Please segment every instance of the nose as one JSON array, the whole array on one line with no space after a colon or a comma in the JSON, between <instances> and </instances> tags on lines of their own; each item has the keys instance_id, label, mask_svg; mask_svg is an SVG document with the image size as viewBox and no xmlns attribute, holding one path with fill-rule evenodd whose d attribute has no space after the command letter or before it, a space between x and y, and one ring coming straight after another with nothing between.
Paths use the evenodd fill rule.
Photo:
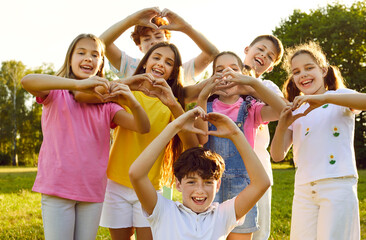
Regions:
<instances>
[{"instance_id":1,"label":"nose","mask_svg":"<svg viewBox=\"0 0 366 240\"><path fill-rule=\"evenodd\" d=\"M198 184L196 189L196 193L200 194L204 193L203 189L203 185L202 184Z\"/></svg>"}]
</instances>

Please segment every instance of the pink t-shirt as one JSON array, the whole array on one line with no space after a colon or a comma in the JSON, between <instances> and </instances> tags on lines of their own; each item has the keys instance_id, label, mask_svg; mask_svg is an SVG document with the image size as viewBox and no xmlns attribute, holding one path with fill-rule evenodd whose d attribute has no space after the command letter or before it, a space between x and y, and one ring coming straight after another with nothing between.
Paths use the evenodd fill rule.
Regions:
<instances>
[{"instance_id":1,"label":"pink t-shirt","mask_svg":"<svg viewBox=\"0 0 366 240\"><path fill-rule=\"evenodd\" d=\"M110 127L113 126L112 122L114 115L123 108L114 103L94 104L79 103L74 100L73 95L66 90L52 90L45 99L37 98L37 102L43 104L42 121L43 142L40 150L38 164L38 173L33 187L33 191L68 199L90 202L103 202L104 198L107 177L106 172L109 157L110 135Z\"/></svg>"},{"instance_id":2,"label":"pink t-shirt","mask_svg":"<svg viewBox=\"0 0 366 240\"><path fill-rule=\"evenodd\" d=\"M255 138L257 130L260 125L264 123L261 117L261 110L264 104L254 100L251 101L251 105L248 109L248 115L245 121L243 126L244 134L250 145L254 147ZM213 112L221 113L229 117L234 121L237 121L237 119L240 107L244 100L240 97L236 102L232 104L227 104L222 102L217 98L212 102Z\"/></svg>"}]
</instances>

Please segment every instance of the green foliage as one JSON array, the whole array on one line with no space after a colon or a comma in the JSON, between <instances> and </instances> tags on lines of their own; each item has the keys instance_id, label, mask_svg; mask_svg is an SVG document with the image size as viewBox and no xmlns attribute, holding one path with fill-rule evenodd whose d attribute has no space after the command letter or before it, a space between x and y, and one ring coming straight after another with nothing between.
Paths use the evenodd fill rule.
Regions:
<instances>
[{"instance_id":1,"label":"green foliage","mask_svg":"<svg viewBox=\"0 0 366 240\"><path fill-rule=\"evenodd\" d=\"M328 60L331 64L339 67L348 87L359 92L366 92L365 82L366 76L366 26L365 22L366 18L366 1L359 1L348 7L339 3L329 4L326 7L312 10L308 13L296 10L287 18L283 20L279 26L274 29L273 34L281 40L285 48L300 44L310 40L318 42L326 54ZM355 150L358 167L366 167L366 114L362 113L356 117L355 138ZM282 86L287 74L280 67L276 67L271 73L265 74L264 78L273 80L278 86Z\"/></svg>"},{"instance_id":2,"label":"green foliage","mask_svg":"<svg viewBox=\"0 0 366 240\"><path fill-rule=\"evenodd\" d=\"M41 195L30 191L36 175L36 168L0 167L0 239L8 240L13 239L44 239L41 214ZM274 185L272 189L272 210L271 233L270 239L289 239L294 177L295 172L294 169L273 169L274 181ZM360 204L361 234L361 239L366 239L366 170L359 170L358 196ZM100 227L96 239L111 239L108 229ZM182 196L175 190L173 196L173 200L180 201Z\"/></svg>"},{"instance_id":3,"label":"green foliage","mask_svg":"<svg viewBox=\"0 0 366 240\"><path fill-rule=\"evenodd\" d=\"M41 106L35 102L35 98L23 89L20 82L25 75L32 73L37 73L54 74L53 66L44 64L38 68L32 69L26 69L25 65L19 61L7 61L2 63L0 74L0 112L1 116L0 129L0 165L16 164L16 159L19 159L18 165L35 165L42 140L41 125L40 121L41 117ZM10 157L11 162L7 161Z\"/></svg>"}]
</instances>

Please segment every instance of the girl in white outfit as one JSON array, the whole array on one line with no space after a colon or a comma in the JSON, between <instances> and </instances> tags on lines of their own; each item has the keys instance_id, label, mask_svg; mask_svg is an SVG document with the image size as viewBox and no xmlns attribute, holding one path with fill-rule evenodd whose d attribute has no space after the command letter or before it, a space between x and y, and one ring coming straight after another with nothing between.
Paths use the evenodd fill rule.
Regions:
<instances>
[{"instance_id":1,"label":"girl in white outfit","mask_svg":"<svg viewBox=\"0 0 366 240\"><path fill-rule=\"evenodd\" d=\"M288 50L286 60L289 77L284 86L285 97L291 102L282 112L271 146L271 155L274 161L278 162L283 160L292 144L293 148L294 161L297 168L295 179L295 190L292 209L291 234L291 239L303 239L310 240L314 239L329 240L360 239L360 223L357 192L357 181L358 177L353 144L354 134L355 114L366 109L366 95L349 89L345 88L338 68L329 65L319 45L313 42L300 45Z\"/></svg>"}]
</instances>

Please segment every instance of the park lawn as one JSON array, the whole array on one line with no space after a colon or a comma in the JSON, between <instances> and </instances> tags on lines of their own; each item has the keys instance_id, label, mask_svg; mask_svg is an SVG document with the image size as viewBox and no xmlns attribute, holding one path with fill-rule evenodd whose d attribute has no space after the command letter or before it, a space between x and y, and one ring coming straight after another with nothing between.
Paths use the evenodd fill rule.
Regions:
<instances>
[{"instance_id":1,"label":"park lawn","mask_svg":"<svg viewBox=\"0 0 366 240\"><path fill-rule=\"evenodd\" d=\"M36 168L6 167L0 167L0 239L4 240L17 239L43 239L43 233L41 212L40 205L40 194L32 192L31 190L36 174ZM272 201L272 212L271 235L270 239L289 239L290 226L294 176L295 170L282 165L275 165L274 174L274 181ZM361 232L361 239L366 239L366 170L359 170L359 174L358 195L360 202ZM97 239L110 239L108 229L100 227L98 231ZM173 200L180 200L180 194L174 190Z\"/></svg>"}]
</instances>

